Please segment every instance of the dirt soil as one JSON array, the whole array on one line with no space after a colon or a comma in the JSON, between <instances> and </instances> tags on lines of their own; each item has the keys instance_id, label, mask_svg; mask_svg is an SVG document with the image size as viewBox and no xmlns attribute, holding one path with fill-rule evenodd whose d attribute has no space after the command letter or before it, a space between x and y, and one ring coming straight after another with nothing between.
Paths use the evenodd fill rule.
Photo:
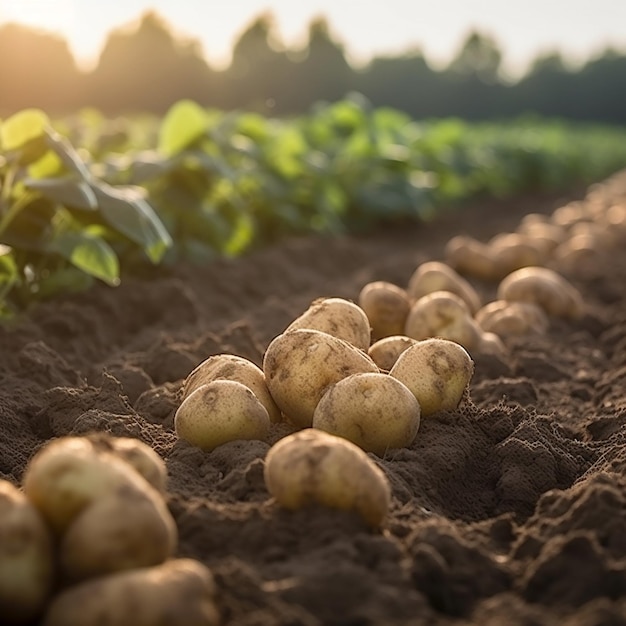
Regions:
<instances>
[{"instance_id":1,"label":"dirt soil","mask_svg":"<svg viewBox=\"0 0 626 626\"><path fill-rule=\"evenodd\" d=\"M353 514L316 509L295 513L282 511L273 504L263 482L263 459L272 442L232 442L207 454L177 439L172 426L182 380L201 360L223 351L261 362L265 346L318 296L340 296L355 300L362 286L372 280L389 280L404 287L419 262L442 258L444 245L455 233L471 234L483 240L514 227L527 212L548 212L588 193L581 189L567 196L531 197L478 204L430 225L396 224L369 236L296 239L238 260L224 260L202 268L183 267L162 275L127 279L116 289L97 287L88 293L45 303L0 332L0 477L19 483L29 457L50 438L99 431L142 439L163 455L169 471L169 506L181 532L178 555L199 559L213 570L219 591L219 608L225 625L510 625L608 626L626 624L626 247L609 250L569 279L582 290L589 311L575 322L553 320L549 334L508 341L509 354L502 358L474 355L476 368L469 396L455 412L442 412L423 421L413 446L374 458L386 472L393 489L392 509L381 532L372 532ZM493 298L496 285L476 284L485 301ZM275 428L271 441L277 440L286 429Z\"/></svg>"}]
</instances>

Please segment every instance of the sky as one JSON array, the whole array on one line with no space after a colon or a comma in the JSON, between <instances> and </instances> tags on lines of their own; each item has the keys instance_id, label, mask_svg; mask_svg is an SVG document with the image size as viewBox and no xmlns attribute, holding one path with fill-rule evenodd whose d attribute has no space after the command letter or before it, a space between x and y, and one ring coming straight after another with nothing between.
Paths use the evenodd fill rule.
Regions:
<instances>
[{"instance_id":1,"label":"sky","mask_svg":"<svg viewBox=\"0 0 626 626\"><path fill-rule=\"evenodd\" d=\"M95 64L109 31L135 22L144 11L153 9L172 24L174 32L200 41L206 58L213 67L222 68L228 65L232 44L253 19L268 11L274 15L277 35L288 47L296 47L303 42L311 18L326 16L334 37L344 45L349 60L357 65L365 63L374 55L396 54L419 48L434 67L444 67L457 52L465 36L473 29L492 36L504 54L504 68L511 77L520 76L537 55L558 50L575 65L601 52L609 45L626 53L626 0L382 0L375 2L348 0L153 0L0 0L0 24L13 21L54 31L64 36L81 67L87 69Z\"/></svg>"}]
</instances>

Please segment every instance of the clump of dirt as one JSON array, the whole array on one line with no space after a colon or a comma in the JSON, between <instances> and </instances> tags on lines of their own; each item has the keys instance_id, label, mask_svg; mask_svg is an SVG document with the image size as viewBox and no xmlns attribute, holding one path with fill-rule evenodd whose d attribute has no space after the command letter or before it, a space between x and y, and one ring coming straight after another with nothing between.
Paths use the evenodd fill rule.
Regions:
<instances>
[{"instance_id":1,"label":"clump of dirt","mask_svg":"<svg viewBox=\"0 0 626 626\"><path fill-rule=\"evenodd\" d=\"M223 352L243 356L260 365L266 345L317 297L338 296L355 300L362 286L371 280L388 280L404 287L418 263L442 258L444 244L460 232L485 240L499 232L513 229L525 213L547 212L585 194L566 197L528 197L473 206L427 225L393 224L367 236L294 239L242 259L220 261L205 267L184 267L142 278L127 277L119 288L96 287L88 293L41 304L0 332L0 477L19 484L29 457L52 437L97 431L140 438L165 458L169 474L169 505L180 530L179 555L200 559L216 573L223 624L316 626L357 624L576 625L622 624L626 609L626 395L626 249L612 249L580 273L567 276L584 294L587 312L581 321L553 321L549 334L510 340L506 356L475 355L476 368L469 395L458 409L424 419L414 445L375 458L389 478L393 491L392 511L381 533L372 532L354 514L320 509L292 513L275 508L263 483L263 459L272 442L287 432L275 426L269 441L236 441L207 454L177 439L172 426L183 378L206 357ZM484 299L492 299L495 285L475 284Z\"/></svg>"}]
</instances>

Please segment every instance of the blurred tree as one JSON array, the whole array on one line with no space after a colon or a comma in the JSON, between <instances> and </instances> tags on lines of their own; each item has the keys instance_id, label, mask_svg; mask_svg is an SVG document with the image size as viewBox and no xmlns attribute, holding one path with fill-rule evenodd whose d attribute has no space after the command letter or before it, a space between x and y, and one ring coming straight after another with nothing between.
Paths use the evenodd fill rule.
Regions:
<instances>
[{"instance_id":1,"label":"blurred tree","mask_svg":"<svg viewBox=\"0 0 626 626\"><path fill-rule=\"evenodd\" d=\"M283 98L289 87L294 65L285 51L280 50L280 44L274 34L274 19L271 13L265 13L254 20L244 31L234 45L231 64L227 71L225 77L229 85L229 105L234 108L242 106L264 112L273 111L276 107L280 111L283 107Z\"/></svg>"},{"instance_id":2,"label":"blurred tree","mask_svg":"<svg viewBox=\"0 0 626 626\"><path fill-rule=\"evenodd\" d=\"M152 11L144 14L135 30L120 29L111 33L100 56L97 66L88 78L88 95L86 104L96 106L108 113L149 110L160 114L179 99L190 98L205 103L210 102L219 103L219 96L212 92L215 86L214 74L205 61L199 44L195 41L175 38L165 21Z\"/></svg>"},{"instance_id":3,"label":"blurred tree","mask_svg":"<svg viewBox=\"0 0 626 626\"><path fill-rule=\"evenodd\" d=\"M302 59L297 63L296 74L288 94L293 110L304 110L317 100L334 101L341 99L354 87L355 74L345 57L344 46L333 38L327 20L320 17L310 22L308 32L308 41L305 48L301 52Z\"/></svg>"},{"instance_id":4,"label":"blurred tree","mask_svg":"<svg viewBox=\"0 0 626 626\"><path fill-rule=\"evenodd\" d=\"M48 110L67 112L75 108L79 100L80 76L73 57L66 42L58 36L15 24L8 24L0 27L0 109L5 115L27 107L39 107Z\"/></svg>"},{"instance_id":5,"label":"blurred tree","mask_svg":"<svg viewBox=\"0 0 626 626\"><path fill-rule=\"evenodd\" d=\"M449 65L448 70L452 74L457 73L465 77L469 76L478 78L485 82L493 83L497 82L502 58L502 54L495 40L486 35L473 31L468 36L462 44L460 50Z\"/></svg>"}]
</instances>

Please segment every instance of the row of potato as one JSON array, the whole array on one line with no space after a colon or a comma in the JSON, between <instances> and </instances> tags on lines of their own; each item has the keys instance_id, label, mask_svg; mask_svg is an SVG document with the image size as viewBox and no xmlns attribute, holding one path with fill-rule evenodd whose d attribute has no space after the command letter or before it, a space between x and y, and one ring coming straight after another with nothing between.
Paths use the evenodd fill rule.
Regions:
<instances>
[{"instance_id":1,"label":"row of potato","mask_svg":"<svg viewBox=\"0 0 626 626\"><path fill-rule=\"evenodd\" d=\"M46 445L32 458L24 474L21 490L8 481L0 481L0 622L8 626L37 623L43 626L152 626L163 623L173 626L215 626L220 621L214 599L215 586L211 572L203 564L191 559L174 558L178 538L176 524L165 503L166 471L164 462L152 448L135 439L100 437L61 437Z\"/></svg>"},{"instance_id":2,"label":"row of potato","mask_svg":"<svg viewBox=\"0 0 626 626\"><path fill-rule=\"evenodd\" d=\"M410 445L417 435L421 419L443 410L455 410L468 390L474 366L471 354L477 351L504 351L509 336L546 331L552 316L577 317L584 313L582 298L567 280L544 263L570 272L626 238L626 204L611 204L615 183L626 189L625 176L596 187L586 202L566 205L549 216L526 216L517 231L476 246L468 257L461 252L473 240L455 237L446 248L446 261L420 264L405 288L380 281L363 286L357 304L337 297L317 301L268 345L261 367L233 354L212 355L186 378L174 423L178 436L207 451L234 439L266 439L272 423L287 422L297 431L273 444L265 458L265 483L279 506L295 509L313 504L354 511L375 529L383 523L392 501L389 480L369 452L382 457L391 449ZM5 480L0 482L0 612L3 624L28 624L40 619L43 626L144 626L160 623L211 626L219 623L212 572L192 559L176 559L177 529L164 501L166 468L155 451L136 440L103 437L57 439L40 450L27 466L21 490ZM496 300L484 304L465 276L499 282ZM542 249L542 256L514 256L533 247ZM533 232L540 244L518 239Z\"/></svg>"}]
</instances>

